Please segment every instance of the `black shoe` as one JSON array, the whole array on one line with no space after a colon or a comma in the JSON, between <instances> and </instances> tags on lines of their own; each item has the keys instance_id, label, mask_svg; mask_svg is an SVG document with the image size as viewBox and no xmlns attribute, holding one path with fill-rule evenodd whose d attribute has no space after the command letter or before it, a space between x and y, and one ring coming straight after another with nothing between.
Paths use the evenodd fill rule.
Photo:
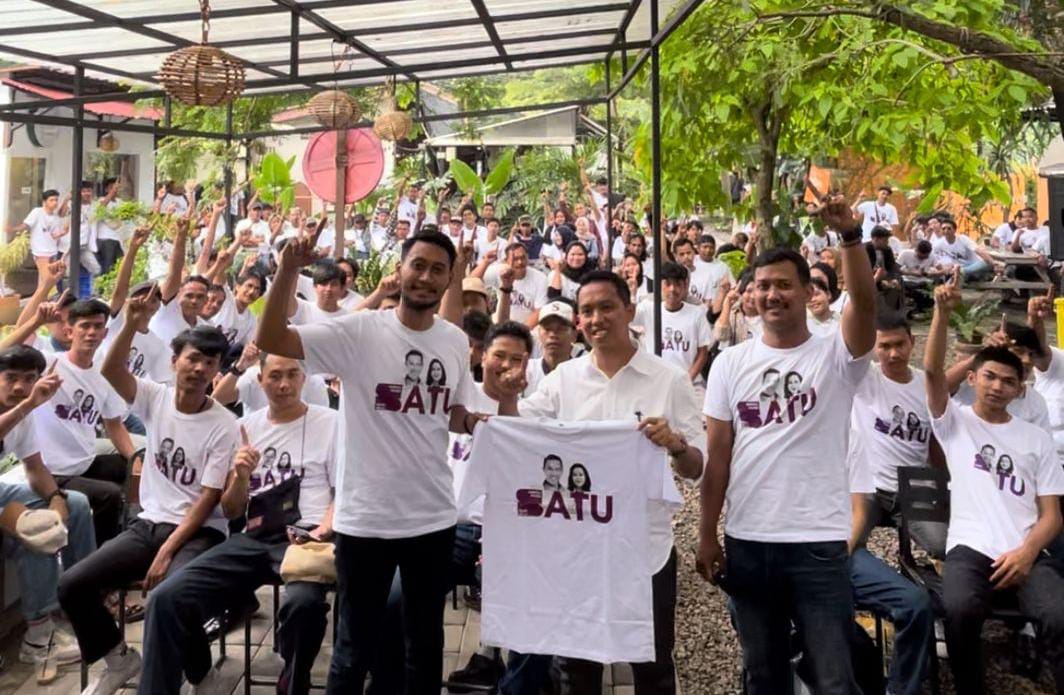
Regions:
<instances>
[{"instance_id":1,"label":"black shoe","mask_svg":"<svg viewBox=\"0 0 1064 695\"><path fill-rule=\"evenodd\" d=\"M493 659L479 654L473 654L465 667L450 674L444 684L450 693L494 692L497 682L504 672L505 667L502 661L498 656Z\"/></svg>"},{"instance_id":2,"label":"black shoe","mask_svg":"<svg viewBox=\"0 0 1064 695\"><path fill-rule=\"evenodd\" d=\"M1012 670L1016 674L1033 681L1037 681L1041 670L1041 663L1039 657L1036 640L1029 625L1017 635L1012 666Z\"/></svg>"},{"instance_id":3,"label":"black shoe","mask_svg":"<svg viewBox=\"0 0 1064 695\"><path fill-rule=\"evenodd\" d=\"M479 586L468 586L465 591L464 598L465 605L470 609L479 613L481 609L481 592Z\"/></svg>"}]
</instances>

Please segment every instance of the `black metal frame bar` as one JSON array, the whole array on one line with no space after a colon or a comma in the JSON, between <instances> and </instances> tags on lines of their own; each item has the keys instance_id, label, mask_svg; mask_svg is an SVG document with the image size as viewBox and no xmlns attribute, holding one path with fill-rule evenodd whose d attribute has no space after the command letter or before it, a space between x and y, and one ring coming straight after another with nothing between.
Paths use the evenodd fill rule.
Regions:
<instances>
[{"instance_id":1,"label":"black metal frame bar","mask_svg":"<svg viewBox=\"0 0 1064 695\"><path fill-rule=\"evenodd\" d=\"M481 23L491 42L494 46L499 57L502 61L508 71L513 71L513 65L507 54L505 47L495 26L494 21L483 0L471 0L471 3L476 11Z\"/></svg>"},{"instance_id":2,"label":"black metal frame bar","mask_svg":"<svg viewBox=\"0 0 1064 695\"><path fill-rule=\"evenodd\" d=\"M79 105L73 108L77 122L72 131L72 175L70 209L70 247L68 265L70 291L75 296L80 296L79 287L80 280L81 218L81 181L83 177L83 167L84 105ZM75 69L73 80L73 94L80 95L85 71L80 67Z\"/></svg>"}]
</instances>

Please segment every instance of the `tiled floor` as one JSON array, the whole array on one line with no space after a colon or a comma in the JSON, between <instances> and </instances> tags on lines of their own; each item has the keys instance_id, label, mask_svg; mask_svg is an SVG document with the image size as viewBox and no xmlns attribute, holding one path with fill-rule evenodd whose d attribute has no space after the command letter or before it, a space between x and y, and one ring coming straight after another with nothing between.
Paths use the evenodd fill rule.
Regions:
<instances>
[{"instance_id":1,"label":"tiled floor","mask_svg":"<svg viewBox=\"0 0 1064 695\"><path fill-rule=\"evenodd\" d=\"M46 685L38 685L33 667L17 662L18 637L13 635L0 648L7 665L0 675L0 695L75 695L80 692L78 665L64 667L54 681ZM480 614L466 608L460 596L457 610L453 609L449 599L445 611L445 635L444 674L449 673L464 664L479 644ZM280 660L273 651L272 610L273 598L271 589L267 587L257 592L261 607L252 620L251 638L252 678L274 678L280 669ZM229 633L226 640L226 658L222 665L222 673L232 685L232 692L239 695L245 692L243 673L244 663L244 631L242 627ZM607 670L604 692L613 695L633 695L630 671L626 666ZM330 614L330 624L321 650L312 672L313 683L324 684L332 649L331 637L332 631ZM127 626L127 642L140 650L143 622ZM253 686L250 692L256 695L267 695L276 692L272 686ZM216 657L219 650L216 643L213 647ZM101 667L98 663L92 671Z\"/></svg>"}]
</instances>

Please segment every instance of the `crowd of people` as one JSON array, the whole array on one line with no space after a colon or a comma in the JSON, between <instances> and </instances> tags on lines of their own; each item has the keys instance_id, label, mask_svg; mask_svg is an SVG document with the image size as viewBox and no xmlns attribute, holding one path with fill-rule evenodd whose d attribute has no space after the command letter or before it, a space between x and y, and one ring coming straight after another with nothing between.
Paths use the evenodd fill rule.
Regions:
<instances>
[{"instance_id":1,"label":"crowd of people","mask_svg":"<svg viewBox=\"0 0 1064 695\"><path fill-rule=\"evenodd\" d=\"M329 222L251 200L203 202L177 185L161 186L154 210L175 220L172 239L94 219L94 186L81 187L83 253L69 255L66 203L52 190L26 219L38 272L38 286L0 348L0 430L5 452L21 460L21 481L0 482L0 527L15 541L26 630L19 657L32 663L104 663L83 692L109 695L134 679L141 694L227 692L210 655L210 638L256 608L256 589L283 583L277 650L284 663L277 692L307 693L335 591L335 634L326 692L426 693L482 687L508 695L536 695L549 686L566 695L602 692L603 664L562 654L525 653L484 643L458 672L442 673L445 594L461 585L475 607L479 594L484 501L458 506L477 431L489 417L629 422L656 447L665 472L702 490L697 571L726 593L742 650L744 687L756 695L792 692L794 650L802 653L801 676L816 693L861 693L850 652L859 609L895 624L889 693L920 693L936 648L936 619L940 619L958 693L985 693L979 634L996 592L1013 591L1039 639L1060 691L1064 686L1064 545L1058 496L1064 493L1064 353L1046 343L1050 297L1032 297L1026 325L1003 323L981 350L946 367L947 325L965 279L1002 270L943 213L911 219L903 231L887 190L852 207L830 194L811 204L802 246L763 249L757 228L721 237L694 217L652 229L630 202L585 176L579 197L562 185L538 228L523 214L507 230L492 206L463 199L451 212L445 190L430 215L422 187L407 183L369 219L352 212L341 239ZM901 523L897 470L910 466L948 467L952 492L950 524L910 524L917 545L944 564L942 595L935 599L865 547L871 528ZM655 659L631 664L636 694L674 694L678 559L668 504L654 503L646 512ZM579 495L592 490L588 467L547 456L542 490ZM1011 233L994 232L994 246L1047 255L1048 235L1024 209ZM118 268L109 298L62 285L68 263L80 263L86 277ZM906 315L934 309L923 371L911 365L915 341ZM396 264L365 297L354 289L362 261L378 257ZM143 655L123 641L117 612L144 624ZM147 605L119 606L119 589L146 590ZM147 254L148 280L133 282L139 255ZM117 204L114 181L108 181L102 206Z\"/></svg>"}]
</instances>

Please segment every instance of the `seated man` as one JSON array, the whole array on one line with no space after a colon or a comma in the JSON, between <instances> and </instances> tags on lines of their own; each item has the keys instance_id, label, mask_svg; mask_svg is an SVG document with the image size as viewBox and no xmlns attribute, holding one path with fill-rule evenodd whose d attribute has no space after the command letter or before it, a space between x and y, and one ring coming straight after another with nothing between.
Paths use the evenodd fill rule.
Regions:
<instances>
[{"instance_id":1,"label":"seated man","mask_svg":"<svg viewBox=\"0 0 1064 695\"><path fill-rule=\"evenodd\" d=\"M91 663L102 657L107 664L84 692L95 695L111 695L141 670L141 656L122 641L121 632L102 601L106 593L139 580L147 591L201 553L225 539L226 521L218 506L240 435L234 415L208 396L207 389L229 344L218 328L202 326L182 332L172 342L175 385L163 385L132 376L125 362L134 334L153 297L129 299L125 323L115 339L103 365L103 374L146 426L148 443L139 490L141 513L128 528L60 578L59 601L73 625L84 661Z\"/></svg>"},{"instance_id":2,"label":"seated man","mask_svg":"<svg viewBox=\"0 0 1064 695\"><path fill-rule=\"evenodd\" d=\"M330 539L335 466L336 412L324 407L306 404L300 396L306 378L298 360L263 355L258 379L269 405L240 420L245 440L237 454L221 503L227 518L248 516L246 530L212 549L163 582L149 600L145 629L145 662L138 692L148 695L180 692L183 672L198 694L223 692L218 672L213 669L204 623L268 582L280 582L280 564L290 543ZM310 671L324 637L328 607L325 584L306 582L287 583L280 611L279 652L285 663L278 688L282 692L304 694L309 691ZM294 476L299 478L299 525L310 533L297 536L270 520L285 517L281 506L288 498L270 491ZM277 507L264 512L248 499Z\"/></svg>"},{"instance_id":3,"label":"seated man","mask_svg":"<svg viewBox=\"0 0 1064 695\"><path fill-rule=\"evenodd\" d=\"M1059 495L1064 494L1064 476L1049 432L1010 414L1007 406L1021 392L1024 369L1019 357L1003 347L986 347L976 355L966 380L975 392L973 405L960 405L950 398L944 366L949 315L961 300L958 268L950 282L935 289L936 306L924 359L928 405L935 434L943 448L951 478L950 522L943 580L943 598L946 614L946 639L957 692L962 695L986 693L981 652L981 629L995 596L1007 591L1015 593L1022 614L1036 623L1059 692L1064 685L1064 577L1058 560L1041 552L1062 530Z\"/></svg>"},{"instance_id":4,"label":"seated man","mask_svg":"<svg viewBox=\"0 0 1064 695\"><path fill-rule=\"evenodd\" d=\"M902 282L908 298L912 300L915 312L923 312L933 307L933 300L931 296L933 285L945 275L946 271L938 264L933 256L931 242L924 239L918 240L913 248L903 250L896 259L902 275Z\"/></svg>"},{"instance_id":5,"label":"seated man","mask_svg":"<svg viewBox=\"0 0 1064 695\"><path fill-rule=\"evenodd\" d=\"M291 325L304 325L315 324L345 316L351 312L340 305L340 301L346 297L346 290L347 274L335 262L319 262L314 265L312 276L313 289L315 297L313 301L302 300L293 295L289 301L288 316Z\"/></svg>"},{"instance_id":6,"label":"seated man","mask_svg":"<svg viewBox=\"0 0 1064 695\"><path fill-rule=\"evenodd\" d=\"M61 380L54 372L42 377L46 359L32 347L17 345L0 351L0 450L23 461L27 484L0 483L0 529L20 543L9 556L17 562L22 613L28 626L20 647L19 660L28 663L41 663L50 660L59 665L77 662L80 656L72 637L55 626L51 614L59 608L56 593L59 577L59 566L54 555L60 546L63 566L68 569L92 553L96 548L88 499L82 493L61 491L42 461L33 423L28 417L33 410L48 401L58 390Z\"/></svg>"},{"instance_id":7,"label":"seated man","mask_svg":"<svg viewBox=\"0 0 1064 695\"><path fill-rule=\"evenodd\" d=\"M71 343L69 349L48 359L49 368L62 378L60 388L47 405L33 411L33 419L44 462L61 488L81 492L87 496L92 507L96 541L101 544L115 536L121 525L122 503L122 484L125 480L128 460L134 451L134 445L123 423L126 406L101 374L99 365L94 362L94 355L107 333L106 325L110 312L108 305L96 299L75 301L68 310L67 321ZM100 423L117 452L97 454L97 427Z\"/></svg>"},{"instance_id":8,"label":"seated man","mask_svg":"<svg viewBox=\"0 0 1064 695\"><path fill-rule=\"evenodd\" d=\"M956 222L949 218L943 218L940 223L942 235L936 239L931 240L934 256L937 263L948 269L959 267L965 280L983 279L995 269L994 261L986 250L979 246L969 237L957 234Z\"/></svg>"},{"instance_id":9,"label":"seated man","mask_svg":"<svg viewBox=\"0 0 1064 695\"><path fill-rule=\"evenodd\" d=\"M243 409L242 413L245 417L268 406L268 400L261 385L260 366L261 360L264 356L252 339L244 346L238 359L216 380L212 397L219 402L227 406L239 402ZM329 407L328 387L325 380L320 374L308 375L303 382L301 398L307 404Z\"/></svg>"}]
</instances>

